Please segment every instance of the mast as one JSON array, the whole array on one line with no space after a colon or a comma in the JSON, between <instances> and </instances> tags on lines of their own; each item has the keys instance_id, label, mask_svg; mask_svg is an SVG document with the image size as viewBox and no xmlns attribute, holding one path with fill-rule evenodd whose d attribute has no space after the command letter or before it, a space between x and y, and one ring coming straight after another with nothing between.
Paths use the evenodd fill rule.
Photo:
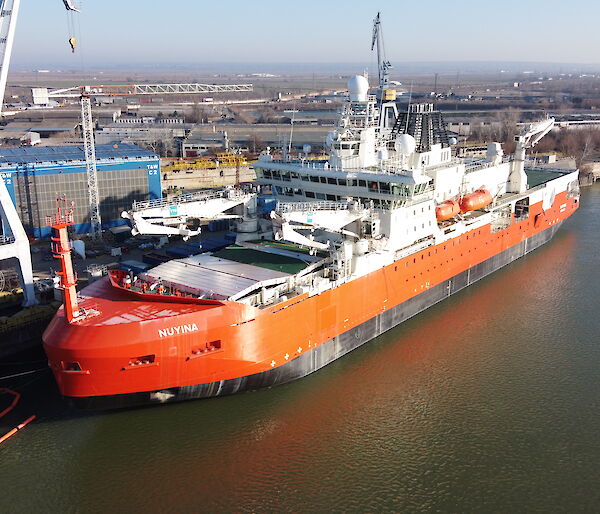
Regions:
<instances>
[{"instance_id":1,"label":"mast","mask_svg":"<svg viewBox=\"0 0 600 514\"><path fill-rule=\"evenodd\" d=\"M68 234L67 227L73 224L73 210L72 206L68 207L65 199L57 199L57 209L55 215L47 217L47 224L52 227L52 239L51 247L54 258L59 260L61 267L61 271L56 274L60 277L59 288L63 290L63 301L66 317L69 323L71 323L79 318L81 314L78 304L76 287L77 279L73 269L71 254L71 250L72 246Z\"/></svg>"}]
</instances>

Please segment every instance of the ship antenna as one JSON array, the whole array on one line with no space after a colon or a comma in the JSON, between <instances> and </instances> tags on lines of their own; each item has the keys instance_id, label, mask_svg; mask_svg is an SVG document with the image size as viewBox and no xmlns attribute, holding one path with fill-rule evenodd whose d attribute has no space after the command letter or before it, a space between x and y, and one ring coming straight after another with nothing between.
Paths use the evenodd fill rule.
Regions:
<instances>
[{"instance_id":1,"label":"ship antenna","mask_svg":"<svg viewBox=\"0 0 600 514\"><path fill-rule=\"evenodd\" d=\"M291 122L290 135L288 146L288 155L291 154L292 141L293 137L293 131L294 123L296 108L296 103L294 103L292 114Z\"/></svg>"},{"instance_id":2,"label":"ship antenna","mask_svg":"<svg viewBox=\"0 0 600 514\"><path fill-rule=\"evenodd\" d=\"M409 100L407 106L407 113L405 127L405 133L407 133L408 129L409 117L410 113L410 109L412 101L412 94L413 82L411 81L409 93Z\"/></svg>"}]
</instances>

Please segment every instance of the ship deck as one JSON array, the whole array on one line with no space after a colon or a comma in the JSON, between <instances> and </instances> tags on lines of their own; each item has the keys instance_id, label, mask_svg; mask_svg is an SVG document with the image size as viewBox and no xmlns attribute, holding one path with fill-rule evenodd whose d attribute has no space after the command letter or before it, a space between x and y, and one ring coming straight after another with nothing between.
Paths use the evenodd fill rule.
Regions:
<instances>
[{"instance_id":1,"label":"ship deck","mask_svg":"<svg viewBox=\"0 0 600 514\"><path fill-rule=\"evenodd\" d=\"M311 259L303 260L287 255L285 250L269 248L269 251L233 245L213 254L201 254L182 259L174 260L156 266L142 275L145 280L160 282L200 297L208 297L218 299L227 299L244 291L250 290L260 282L277 282L306 268Z\"/></svg>"},{"instance_id":2,"label":"ship deck","mask_svg":"<svg viewBox=\"0 0 600 514\"><path fill-rule=\"evenodd\" d=\"M574 171L569 169L548 168L542 167L533 167L525 166L525 172L527 176L529 188L533 188L548 182L554 179Z\"/></svg>"}]
</instances>

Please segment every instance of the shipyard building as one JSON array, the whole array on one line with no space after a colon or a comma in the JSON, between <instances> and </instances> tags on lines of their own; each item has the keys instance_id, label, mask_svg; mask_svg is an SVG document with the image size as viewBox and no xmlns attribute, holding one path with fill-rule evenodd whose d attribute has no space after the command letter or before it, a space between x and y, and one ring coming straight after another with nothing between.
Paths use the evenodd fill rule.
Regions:
<instances>
[{"instance_id":1,"label":"shipyard building","mask_svg":"<svg viewBox=\"0 0 600 514\"><path fill-rule=\"evenodd\" d=\"M63 196L75 202L74 218L76 233L90 233L89 208L86 163L83 145L73 146L53 146L30 148L0 148L0 175L5 183L26 231L36 238L49 236L50 229L45 218L56 211L56 197ZM130 208L133 201L162 198L159 156L131 144L96 145L97 170L101 220L104 229L125 224L119 213Z\"/></svg>"}]
</instances>

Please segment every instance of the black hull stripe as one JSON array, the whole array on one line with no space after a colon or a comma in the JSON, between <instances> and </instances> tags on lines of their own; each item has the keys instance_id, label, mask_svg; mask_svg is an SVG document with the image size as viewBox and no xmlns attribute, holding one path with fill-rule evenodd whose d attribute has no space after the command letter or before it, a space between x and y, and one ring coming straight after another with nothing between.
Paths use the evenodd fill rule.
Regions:
<instances>
[{"instance_id":1,"label":"black hull stripe","mask_svg":"<svg viewBox=\"0 0 600 514\"><path fill-rule=\"evenodd\" d=\"M541 246L551 239L562 223L560 222L545 230L425 291L406 301L327 341L316 348L303 354L291 361L276 368L259 373L233 379L195 385L178 387L156 391L94 397L70 398L77 407L89 409L109 409L228 395L244 391L253 390L286 383L307 376L401 323Z\"/></svg>"}]
</instances>

